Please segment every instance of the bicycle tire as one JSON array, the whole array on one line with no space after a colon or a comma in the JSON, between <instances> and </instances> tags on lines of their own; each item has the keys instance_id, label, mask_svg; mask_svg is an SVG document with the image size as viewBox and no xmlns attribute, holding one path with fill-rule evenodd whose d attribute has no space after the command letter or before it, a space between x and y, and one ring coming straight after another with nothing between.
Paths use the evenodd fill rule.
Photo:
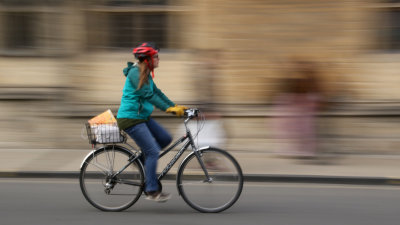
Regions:
<instances>
[{"instance_id":1,"label":"bicycle tire","mask_svg":"<svg viewBox=\"0 0 400 225\"><path fill-rule=\"evenodd\" d=\"M128 163L128 159L133 156L134 153L121 146L115 145L109 145L96 150L87 156L87 157L82 164L79 178L81 191L88 202L95 207L103 211L122 211L132 206L140 197L143 191L144 181L144 171L142 163L138 160L136 160L127 168L113 180L110 179L110 175L121 169Z\"/></svg>"},{"instance_id":2,"label":"bicycle tire","mask_svg":"<svg viewBox=\"0 0 400 225\"><path fill-rule=\"evenodd\" d=\"M195 153L189 154L182 162L178 170L177 179L177 186L179 193L187 204L197 211L208 213L215 213L223 211L231 207L240 197L243 187L243 175L240 166L233 156L223 150L215 148L200 149L198 152L203 162L212 181L207 181L203 170Z\"/></svg>"}]
</instances>

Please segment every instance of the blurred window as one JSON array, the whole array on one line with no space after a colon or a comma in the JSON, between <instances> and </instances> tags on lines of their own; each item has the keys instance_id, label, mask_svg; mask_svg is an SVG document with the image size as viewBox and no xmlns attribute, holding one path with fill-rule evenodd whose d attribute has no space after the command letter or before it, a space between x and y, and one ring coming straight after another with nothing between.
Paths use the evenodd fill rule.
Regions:
<instances>
[{"instance_id":1,"label":"blurred window","mask_svg":"<svg viewBox=\"0 0 400 225\"><path fill-rule=\"evenodd\" d=\"M167 0L107 0L109 1L105 1L110 5L130 5L165 5L167 4Z\"/></svg>"},{"instance_id":2,"label":"blurred window","mask_svg":"<svg viewBox=\"0 0 400 225\"><path fill-rule=\"evenodd\" d=\"M35 42L34 33L35 21L36 17L34 13L23 13L17 12L15 13L5 13L4 18L7 24L5 28L5 41L4 39L6 49L18 49L22 51L30 49L35 47L36 43Z\"/></svg>"},{"instance_id":3,"label":"blurred window","mask_svg":"<svg viewBox=\"0 0 400 225\"><path fill-rule=\"evenodd\" d=\"M382 4L380 8L383 16L378 28L378 34L381 48L386 49L384 50L392 51L392 50L396 51L400 50L400 0L385 0L383 5Z\"/></svg>"},{"instance_id":4,"label":"blurred window","mask_svg":"<svg viewBox=\"0 0 400 225\"><path fill-rule=\"evenodd\" d=\"M58 55L64 53L60 50L63 44L62 39L63 39L61 29L62 29L61 18L64 12L62 7L66 0L0 0L0 55L10 56L35 56Z\"/></svg>"},{"instance_id":5,"label":"blurred window","mask_svg":"<svg viewBox=\"0 0 400 225\"><path fill-rule=\"evenodd\" d=\"M65 0L0 0L0 5L9 6L22 6L20 5L27 6L36 6L40 5L41 6L58 5L63 4Z\"/></svg>"},{"instance_id":6,"label":"blurred window","mask_svg":"<svg viewBox=\"0 0 400 225\"><path fill-rule=\"evenodd\" d=\"M140 14L120 13L118 14L111 14L109 18L110 25L109 30L110 34L110 41L106 44L110 47L118 48L122 48L133 47L134 43L137 43L145 41L152 41L158 43L162 48L167 47L167 40L166 33L167 23L166 25L167 13L151 14Z\"/></svg>"},{"instance_id":7,"label":"blurred window","mask_svg":"<svg viewBox=\"0 0 400 225\"><path fill-rule=\"evenodd\" d=\"M400 8L396 8L388 11L387 14L388 23L387 30L387 47L391 50L400 50Z\"/></svg>"},{"instance_id":8,"label":"blurred window","mask_svg":"<svg viewBox=\"0 0 400 225\"><path fill-rule=\"evenodd\" d=\"M154 41L162 48L176 49L181 47L182 30L181 26L184 9L181 0L76 0L72 1L66 0L0 0L0 55L25 56L43 56L47 57L58 56L65 56L83 51L110 50L117 50L131 48L143 41Z\"/></svg>"},{"instance_id":9,"label":"blurred window","mask_svg":"<svg viewBox=\"0 0 400 225\"><path fill-rule=\"evenodd\" d=\"M87 46L89 50L114 49L116 50L121 49L131 48L143 41L149 41L156 42L162 48L179 48L179 35L175 34L179 32L179 14L180 8L173 4L173 1L161 0L117 0L101 1L91 0L86 11L86 22Z\"/></svg>"}]
</instances>

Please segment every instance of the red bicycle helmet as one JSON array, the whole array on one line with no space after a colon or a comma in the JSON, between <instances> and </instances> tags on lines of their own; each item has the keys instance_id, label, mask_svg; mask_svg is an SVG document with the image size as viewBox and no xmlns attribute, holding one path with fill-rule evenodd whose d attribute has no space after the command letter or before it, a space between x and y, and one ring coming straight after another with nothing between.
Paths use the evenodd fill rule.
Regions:
<instances>
[{"instance_id":1,"label":"red bicycle helmet","mask_svg":"<svg viewBox=\"0 0 400 225\"><path fill-rule=\"evenodd\" d=\"M158 54L159 50L155 43L149 42L144 42L137 47L133 49L133 53L135 57L136 58L141 62L145 62L152 73L152 77L154 78L154 74L153 57L154 55ZM149 63L149 59L151 60L151 64Z\"/></svg>"},{"instance_id":2,"label":"red bicycle helmet","mask_svg":"<svg viewBox=\"0 0 400 225\"><path fill-rule=\"evenodd\" d=\"M144 59L152 57L159 52L159 49L154 43L150 42L144 42L137 47L133 49L133 53L135 57L136 58L140 60L138 61L143 61Z\"/></svg>"}]
</instances>

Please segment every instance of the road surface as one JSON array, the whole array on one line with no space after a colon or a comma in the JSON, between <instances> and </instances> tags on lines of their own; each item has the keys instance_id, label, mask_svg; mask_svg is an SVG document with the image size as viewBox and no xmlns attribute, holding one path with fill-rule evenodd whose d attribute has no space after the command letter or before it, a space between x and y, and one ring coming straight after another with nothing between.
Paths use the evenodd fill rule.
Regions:
<instances>
[{"instance_id":1,"label":"road surface","mask_svg":"<svg viewBox=\"0 0 400 225\"><path fill-rule=\"evenodd\" d=\"M0 225L28 224L53 225L91 224L102 225L126 224L167 225L171 224L180 225L236 225L266 224L271 225L372 225L400 225L400 186L369 186L347 185L311 184L259 183L246 182L241 197L233 207L224 212L216 214L206 214L198 212L189 207L177 193L175 183L167 181L163 182L165 191L172 193L172 199L165 203L150 202L142 198L134 205L124 212L103 212L96 209L87 203L80 191L78 181L73 179L4 179L0 180L0 219Z\"/></svg>"}]
</instances>

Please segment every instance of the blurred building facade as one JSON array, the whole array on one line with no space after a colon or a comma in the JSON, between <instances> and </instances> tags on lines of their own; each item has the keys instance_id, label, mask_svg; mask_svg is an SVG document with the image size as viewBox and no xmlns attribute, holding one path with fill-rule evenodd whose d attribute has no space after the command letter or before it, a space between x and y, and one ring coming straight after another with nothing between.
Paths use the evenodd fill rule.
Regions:
<instances>
[{"instance_id":1,"label":"blurred building facade","mask_svg":"<svg viewBox=\"0 0 400 225\"><path fill-rule=\"evenodd\" d=\"M161 65L156 71L157 85L174 101L184 104L213 103L222 114L228 128L228 141L231 149L240 150L267 151L279 143L270 135L269 120L275 116L268 108L277 89L277 80L287 75L288 63L292 58L300 58L316 62L320 65L325 99L332 106L321 114L323 142L336 152L398 153L400 142L396 133L400 133L399 119L400 97L400 77L398 73L400 65L400 0L349 0L345 1L315 0L239 0L235 1L221 0L25 0L0 0L0 100L1 114L0 148L85 148L88 144L80 138L84 120L109 108L117 111L124 79L121 70L132 59L131 50L137 44L143 41L155 41L161 46ZM173 131L181 120L165 117L161 112L155 115ZM210 87L204 87L198 82L211 76L213 78ZM213 94L205 100L202 90L211 87Z\"/></svg>"}]
</instances>

